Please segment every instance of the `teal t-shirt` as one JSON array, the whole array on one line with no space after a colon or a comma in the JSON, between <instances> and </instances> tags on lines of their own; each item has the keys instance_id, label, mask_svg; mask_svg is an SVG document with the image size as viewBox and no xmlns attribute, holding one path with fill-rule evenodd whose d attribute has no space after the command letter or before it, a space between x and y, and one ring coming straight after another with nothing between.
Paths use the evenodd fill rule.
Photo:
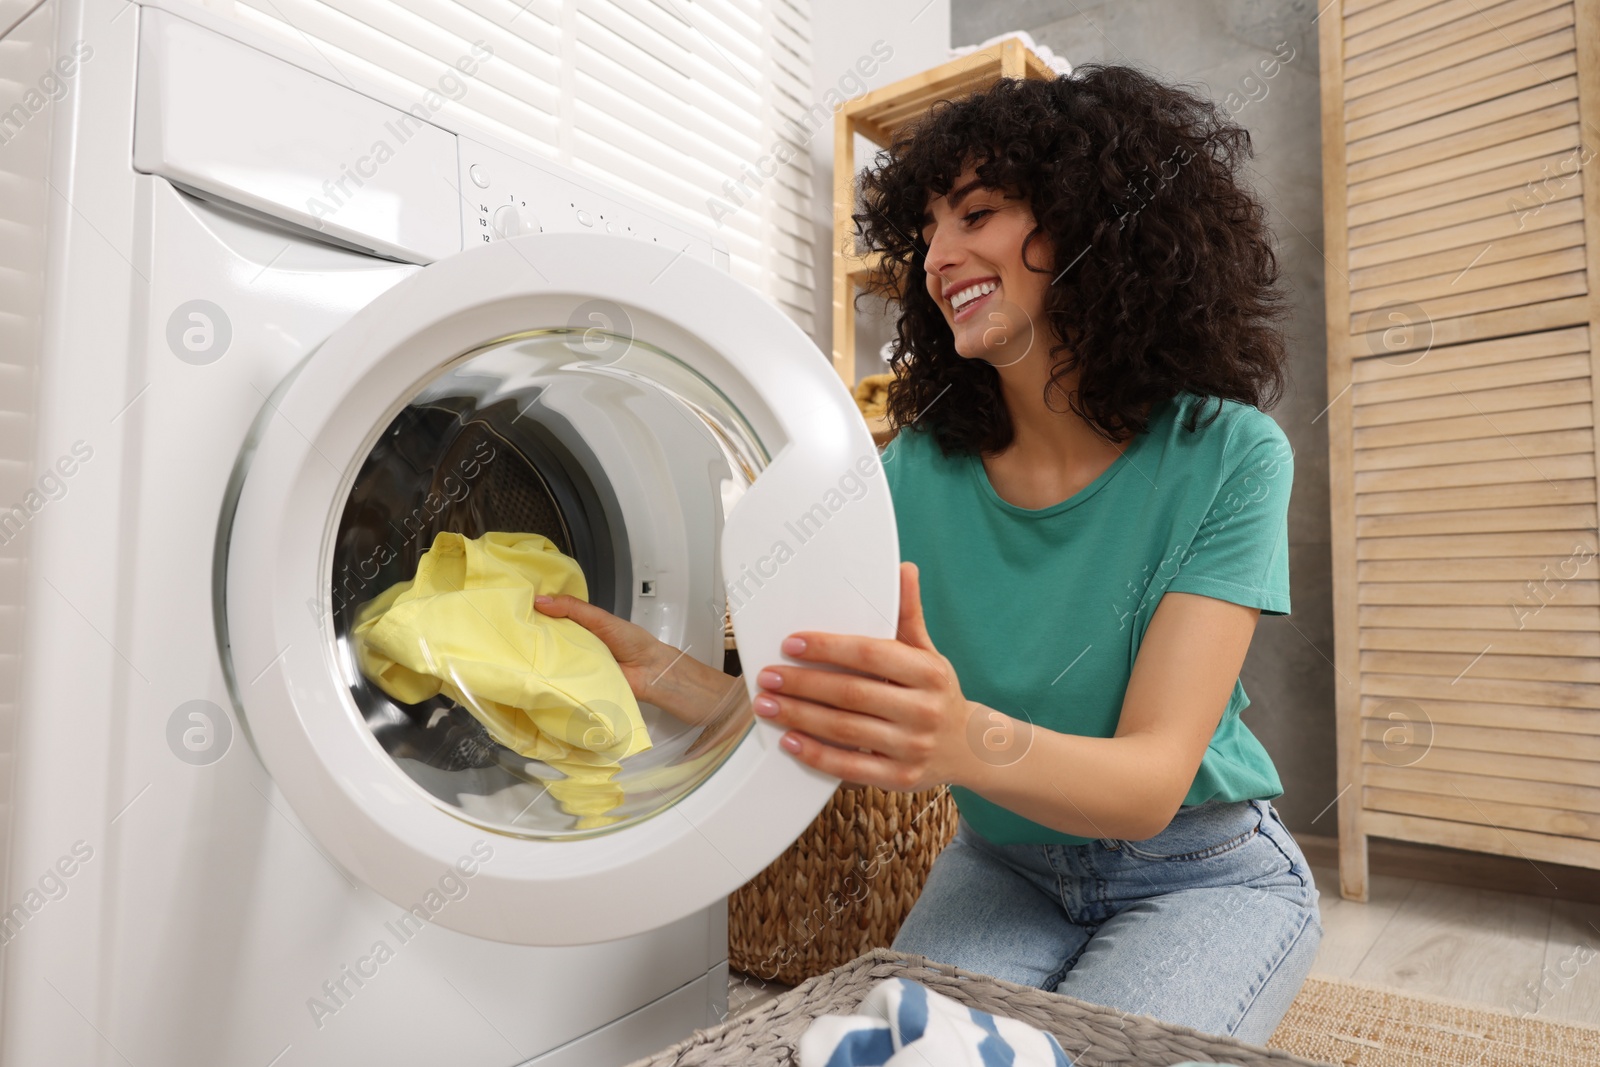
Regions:
<instances>
[{"instance_id":1,"label":"teal t-shirt","mask_svg":"<svg viewBox=\"0 0 1600 1067\"><path fill-rule=\"evenodd\" d=\"M1182 393L1152 408L1149 425L1100 476L1068 499L1042 509L1021 508L999 497L976 453L943 456L931 432L913 425L900 431L881 456L896 514L902 558L918 565L926 626L935 645L953 664L966 697L1041 728L1091 737L1114 736L1130 674L1144 634L1164 591L1206 595L1281 615L1290 612L1287 522L1294 459L1286 437L1271 417L1247 404L1225 399L1213 421L1192 432L1184 428L1194 407L1201 422L1215 414L1219 400ZM1239 717L1249 700L1238 680L1183 804L1276 798L1284 792L1269 754ZM958 809L974 829L993 842L1082 844L1095 840L1058 832L1001 807L964 787L951 787Z\"/></svg>"}]
</instances>

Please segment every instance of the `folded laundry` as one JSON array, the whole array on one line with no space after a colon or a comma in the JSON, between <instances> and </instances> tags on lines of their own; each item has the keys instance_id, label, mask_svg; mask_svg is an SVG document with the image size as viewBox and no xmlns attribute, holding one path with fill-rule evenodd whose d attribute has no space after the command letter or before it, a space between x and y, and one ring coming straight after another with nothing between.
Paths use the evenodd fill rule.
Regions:
<instances>
[{"instance_id":1,"label":"folded laundry","mask_svg":"<svg viewBox=\"0 0 1600 1067\"><path fill-rule=\"evenodd\" d=\"M1053 1035L1020 1021L980 1011L903 977L889 977L872 987L852 1015L824 1015L815 1019L799 1037L799 1067L974 1067L1003 1064L1012 1067L1071 1067L1071 1061Z\"/></svg>"},{"instance_id":2,"label":"folded laundry","mask_svg":"<svg viewBox=\"0 0 1600 1067\"><path fill-rule=\"evenodd\" d=\"M854 1015L820 1015L801 1033L798 1045L799 1067L1050 1067L1072 1067L1073 1062L1053 1034L1016 1019L981 1011L904 977L894 976L877 982L860 1001ZM1171 1067L1239 1067L1231 1063L1204 1063L1185 1059ZM1154 1056L1139 1060L1154 1067L1171 1062L1169 1058Z\"/></svg>"},{"instance_id":3,"label":"folded laundry","mask_svg":"<svg viewBox=\"0 0 1600 1067\"><path fill-rule=\"evenodd\" d=\"M613 655L597 636L573 620L542 615L533 606L534 595L567 593L588 600L587 584L579 566L544 535L491 531L476 539L441 531L419 561L414 579L393 585L359 609L353 631L358 661L364 675L392 698L411 705L441 694L468 710L498 743L565 774L546 783L552 798L586 830L616 821L604 815L624 800L623 788L612 780L623 760L653 746L635 698Z\"/></svg>"}]
</instances>

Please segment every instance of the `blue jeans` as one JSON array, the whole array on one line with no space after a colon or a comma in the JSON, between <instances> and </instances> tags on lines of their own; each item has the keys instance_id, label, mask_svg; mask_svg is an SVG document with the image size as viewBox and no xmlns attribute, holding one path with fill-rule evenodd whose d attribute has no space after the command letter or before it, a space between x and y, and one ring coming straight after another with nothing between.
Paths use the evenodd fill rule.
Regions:
<instances>
[{"instance_id":1,"label":"blue jeans","mask_svg":"<svg viewBox=\"0 0 1600 1067\"><path fill-rule=\"evenodd\" d=\"M962 817L953 840L935 860L920 897L893 942L894 948L988 975L1258 1045L1270 1038L1312 967L1322 936L1317 887L1303 855L1269 800L1252 800L1182 808L1162 833L1143 841L1101 840L1078 846L1051 844L997 845L980 836Z\"/></svg>"}]
</instances>

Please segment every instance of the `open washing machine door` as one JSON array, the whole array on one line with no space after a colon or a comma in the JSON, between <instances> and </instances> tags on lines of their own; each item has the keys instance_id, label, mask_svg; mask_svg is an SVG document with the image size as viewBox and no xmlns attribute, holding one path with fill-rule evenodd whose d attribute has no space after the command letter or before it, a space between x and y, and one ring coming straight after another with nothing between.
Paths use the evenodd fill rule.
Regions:
<instances>
[{"instance_id":1,"label":"open washing machine door","mask_svg":"<svg viewBox=\"0 0 1600 1067\"><path fill-rule=\"evenodd\" d=\"M436 262L381 295L323 343L269 399L241 457L222 531L224 657L241 720L276 784L321 848L357 880L406 910L422 906L433 922L482 938L541 946L591 943L642 933L709 906L760 872L803 831L838 786L776 746L782 731L760 720L713 731L640 702L652 746L621 761L621 801L601 819L576 816L549 789L562 775L495 743L467 710L442 695L412 706L395 700L362 673L355 624L362 607L396 582L411 579L438 531L541 533L583 569L591 600L704 663L722 667L725 619L731 618L749 695L761 665L786 661L778 643L796 629L892 637L898 612L898 537L875 446L844 385L800 329L756 293L705 263L657 244L595 234L535 234L486 244Z\"/></svg>"}]
</instances>

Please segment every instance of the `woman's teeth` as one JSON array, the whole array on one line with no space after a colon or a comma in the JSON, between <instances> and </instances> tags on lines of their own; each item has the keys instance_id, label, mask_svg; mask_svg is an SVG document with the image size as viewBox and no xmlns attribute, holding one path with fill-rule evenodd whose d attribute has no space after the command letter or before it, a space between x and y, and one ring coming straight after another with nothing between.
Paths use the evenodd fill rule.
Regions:
<instances>
[{"instance_id":1,"label":"woman's teeth","mask_svg":"<svg viewBox=\"0 0 1600 1067\"><path fill-rule=\"evenodd\" d=\"M964 289L955 294L951 299L952 310L958 312L969 303L996 290L998 286L998 282L985 282Z\"/></svg>"}]
</instances>

